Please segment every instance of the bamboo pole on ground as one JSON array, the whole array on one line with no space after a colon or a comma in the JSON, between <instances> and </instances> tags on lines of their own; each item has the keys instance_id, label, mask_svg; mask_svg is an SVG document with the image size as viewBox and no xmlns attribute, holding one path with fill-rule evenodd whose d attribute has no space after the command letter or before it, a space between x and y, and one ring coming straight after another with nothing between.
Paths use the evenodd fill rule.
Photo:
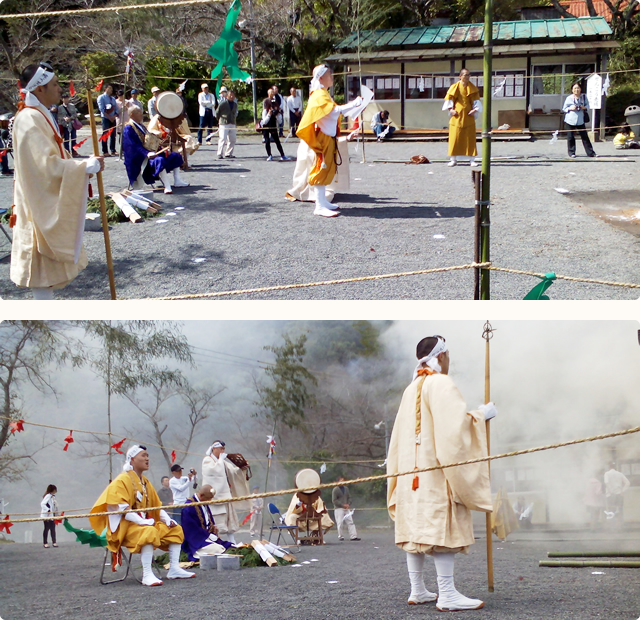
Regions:
<instances>
[{"instance_id":1,"label":"bamboo pole on ground","mask_svg":"<svg viewBox=\"0 0 640 620\"><path fill-rule=\"evenodd\" d=\"M492 545L492 532L491 513L486 513L486 540L487 562L487 568L488 588L489 592L494 592L493 552ZM490 402L490 346L489 342L493 334L493 329L488 320L484 325L482 337L486 340L485 351L485 404ZM490 453L490 420L485 421L486 428L487 446L488 456ZM490 464L488 461L489 475L490 479Z\"/></svg>"},{"instance_id":2,"label":"bamboo pole on ground","mask_svg":"<svg viewBox=\"0 0 640 620\"><path fill-rule=\"evenodd\" d=\"M112 300L116 300L116 292L114 270L110 242L109 232L102 172L98 172L96 175L98 189L104 239L110 290ZM87 85L87 101L93 145L94 156L100 156L98 139L95 119L94 114L92 89Z\"/></svg>"},{"instance_id":3,"label":"bamboo pole on ground","mask_svg":"<svg viewBox=\"0 0 640 620\"><path fill-rule=\"evenodd\" d=\"M571 552L557 552L551 551L546 554L550 558L561 558L565 557L567 558L571 557L582 558L609 557L640 557L640 551L593 551Z\"/></svg>"},{"instance_id":4,"label":"bamboo pole on ground","mask_svg":"<svg viewBox=\"0 0 640 620\"><path fill-rule=\"evenodd\" d=\"M640 568L640 561L590 560L557 561L551 560L543 560L539 562L539 567L589 567L612 568Z\"/></svg>"}]
</instances>

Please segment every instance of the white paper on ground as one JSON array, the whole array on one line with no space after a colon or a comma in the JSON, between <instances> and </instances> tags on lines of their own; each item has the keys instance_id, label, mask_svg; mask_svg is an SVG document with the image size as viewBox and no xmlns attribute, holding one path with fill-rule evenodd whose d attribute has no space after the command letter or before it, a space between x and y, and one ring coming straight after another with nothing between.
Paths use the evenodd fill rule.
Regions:
<instances>
[{"instance_id":1,"label":"white paper on ground","mask_svg":"<svg viewBox=\"0 0 640 620\"><path fill-rule=\"evenodd\" d=\"M441 234L437 234L432 236L434 237L432 238L437 239L445 239L445 236Z\"/></svg>"},{"instance_id":2,"label":"white paper on ground","mask_svg":"<svg viewBox=\"0 0 640 620\"><path fill-rule=\"evenodd\" d=\"M200 263L206 261L206 258L202 257L197 257L193 259L193 262L198 263Z\"/></svg>"},{"instance_id":3,"label":"white paper on ground","mask_svg":"<svg viewBox=\"0 0 640 620\"><path fill-rule=\"evenodd\" d=\"M571 193L570 190L563 188L554 188L555 190L556 191L561 194L567 194Z\"/></svg>"},{"instance_id":4,"label":"white paper on ground","mask_svg":"<svg viewBox=\"0 0 640 620\"><path fill-rule=\"evenodd\" d=\"M160 220L156 220L156 223L160 224L161 223L165 223L169 221L170 220L164 219L158 219Z\"/></svg>"},{"instance_id":5,"label":"white paper on ground","mask_svg":"<svg viewBox=\"0 0 640 620\"><path fill-rule=\"evenodd\" d=\"M185 207L179 206L173 208L177 211L181 210L185 210Z\"/></svg>"},{"instance_id":6,"label":"white paper on ground","mask_svg":"<svg viewBox=\"0 0 640 620\"><path fill-rule=\"evenodd\" d=\"M336 580L330 580L332 581L328 581L325 583L330 584L335 584L340 583Z\"/></svg>"}]
</instances>

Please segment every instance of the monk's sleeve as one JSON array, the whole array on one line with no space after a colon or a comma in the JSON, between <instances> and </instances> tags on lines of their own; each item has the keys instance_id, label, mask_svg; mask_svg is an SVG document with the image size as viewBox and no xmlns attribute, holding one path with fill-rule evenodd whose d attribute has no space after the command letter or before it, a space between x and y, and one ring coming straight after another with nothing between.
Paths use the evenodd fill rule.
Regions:
<instances>
[{"instance_id":1,"label":"monk's sleeve","mask_svg":"<svg viewBox=\"0 0 640 620\"><path fill-rule=\"evenodd\" d=\"M51 129L43 118L44 127L37 122L22 123L25 127L16 138L17 158L21 162L19 183L32 220L39 253L53 260L64 263L75 263L77 259L77 241L80 222L84 220L87 181L86 170L87 163L61 157L58 146L49 136Z\"/></svg>"},{"instance_id":2,"label":"monk's sleeve","mask_svg":"<svg viewBox=\"0 0 640 620\"><path fill-rule=\"evenodd\" d=\"M484 457L487 453L486 431L483 415L477 411L468 412L465 401L451 378L445 375L437 375L432 378L428 394L428 404L432 414L434 429L434 440L437 460L441 464L446 464ZM490 512L492 507L488 468L488 464L484 462L443 469L443 473L453 493L454 500L470 509Z\"/></svg>"},{"instance_id":3,"label":"monk's sleeve","mask_svg":"<svg viewBox=\"0 0 640 620\"><path fill-rule=\"evenodd\" d=\"M398 473L399 469L399 436L400 432L398 420L399 414L398 415L391 434L387 459L387 465L386 470L388 475L392 475ZM387 479L387 505L389 514L391 519L395 520L397 497L397 485L398 481L397 477L392 477Z\"/></svg>"}]
</instances>

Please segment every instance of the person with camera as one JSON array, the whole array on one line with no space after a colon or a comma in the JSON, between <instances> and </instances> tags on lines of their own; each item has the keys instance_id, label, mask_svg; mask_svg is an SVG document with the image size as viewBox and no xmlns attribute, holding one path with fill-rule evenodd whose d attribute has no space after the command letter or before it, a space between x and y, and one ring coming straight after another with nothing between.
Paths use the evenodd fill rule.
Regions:
<instances>
[{"instance_id":1,"label":"person with camera","mask_svg":"<svg viewBox=\"0 0 640 620\"><path fill-rule=\"evenodd\" d=\"M190 495L190 487L193 481L196 477L196 471L192 468L187 476L182 475L183 469L180 465L174 464L171 468L172 478L169 483L173 496L173 504L185 504ZM173 519L179 524L181 524L181 508L173 508L170 512Z\"/></svg>"},{"instance_id":2,"label":"person with camera","mask_svg":"<svg viewBox=\"0 0 640 620\"><path fill-rule=\"evenodd\" d=\"M576 149L575 132L580 135L587 156L592 157L597 157L593 148L586 129L585 123L589 122L589 118L586 98L582 93L581 87L579 82L575 82L572 86L572 94L567 97L563 107L565 128L567 132L567 142L568 154L570 158L576 158Z\"/></svg>"}]
</instances>

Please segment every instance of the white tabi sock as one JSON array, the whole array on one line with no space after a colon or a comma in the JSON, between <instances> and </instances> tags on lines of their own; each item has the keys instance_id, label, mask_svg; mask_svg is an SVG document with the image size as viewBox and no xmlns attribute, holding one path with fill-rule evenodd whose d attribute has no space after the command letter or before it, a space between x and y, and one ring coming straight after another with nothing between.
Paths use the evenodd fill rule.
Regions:
<instances>
[{"instance_id":1,"label":"white tabi sock","mask_svg":"<svg viewBox=\"0 0 640 620\"><path fill-rule=\"evenodd\" d=\"M316 206L321 206L327 209L331 210L335 210L339 209L339 205L333 204L327 200L326 195L326 186L317 185L314 186L316 193Z\"/></svg>"},{"instance_id":2,"label":"white tabi sock","mask_svg":"<svg viewBox=\"0 0 640 620\"><path fill-rule=\"evenodd\" d=\"M173 185L175 187L187 187L190 185L189 183L184 181L180 176L180 169L176 167L173 171L174 182Z\"/></svg>"},{"instance_id":3,"label":"white tabi sock","mask_svg":"<svg viewBox=\"0 0 640 620\"><path fill-rule=\"evenodd\" d=\"M145 185L142 174L142 172L136 179L132 185L132 189L143 189Z\"/></svg>"},{"instance_id":4,"label":"white tabi sock","mask_svg":"<svg viewBox=\"0 0 640 620\"><path fill-rule=\"evenodd\" d=\"M471 610L483 608L484 602L478 599L471 599L464 596L456 590L453 577L455 553L438 553L434 552L433 556L438 578L438 600L436 607L441 611Z\"/></svg>"},{"instance_id":5,"label":"white tabi sock","mask_svg":"<svg viewBox=\"0 0 640 620\"><path fill-rule=\"evenodd\" d=\"M166 194L170 194L172 193L172 189L168 174L165 170L163 170L159 173L159 177L162 182L164 186L164 193Z\"/></svg>"},{"instance_id":6,"label":"white tabi sock","mask_svg":"<svg viewBox=\"0 0 640 620\"><path fill-rule=\"evenodd\" d=\"M451 156L450 159L450 161L448 165L450 167L456 166L457 164L457 157L455 156Z\"/></svg>"},{"instance_id":7,"label":"white tabi sock","mask_svg":"<svg viewBox=\"0 0 640 620\"><path fill-rule=\"evenodd\" d=\"M434 601L438 598L437 594L430 592L425 586L423 573L424 563L424 554L420 553L407 553L407 564L411 586L411 592L408 600L408 604L413 605L421 604Z\"/></svg>"},{"instance_id":8,"label":"white tabi sock","mask_svg":"<svg viewBox=\"0 0 640 620\"><path fill-rule=\"evenodd\" d=\"M170 567L166 577L169 579L186 579L196 577L195 573L184 570L179 566L181 546L179 543L173 543L169 545L169 551Z\"/></svg>"},{"instance_id":9,"label":"white tabi sock","mask_svg":"<svg viewBox=\"0 0 640 620\"><path fill-rule=\"evenodd\" d=\"M141 550L141 561L143 569L143 573L142 584L146 586L159 586L164 583L154 574L152 567L153 553L153 546L149 544L143 546Z\"/></svg>"}]
</instances>

